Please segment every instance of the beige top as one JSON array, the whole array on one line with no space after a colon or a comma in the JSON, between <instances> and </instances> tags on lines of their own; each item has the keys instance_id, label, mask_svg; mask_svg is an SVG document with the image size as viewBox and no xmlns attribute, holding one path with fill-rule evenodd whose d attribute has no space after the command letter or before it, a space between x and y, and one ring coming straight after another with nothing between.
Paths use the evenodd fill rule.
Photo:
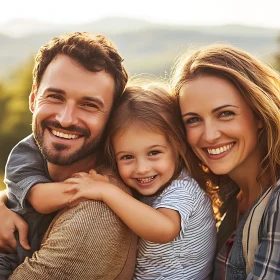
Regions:
<instances>
[{"instance_id":1,"label":"beige top","mask_svg":"<svg viewBox=\"0 0 280 280\"><path fill-rule=\"evenodd\" d=\"M111 210L105 203L98 201L91 201L81 202L78 206L61 210L54 219L48 229L42 242L40 250L34 253L32 258L26 258L23 264L20 265L9 278L11 280L31 280L36 279L53 280L57 279L62 280L91 280L96 279L109 280L113 279L122 280L128 280L132 279L135 264L137 237ZM126 192L130 193L129 188L122 183L116 177L109 176L111 182L118 186Z\"/></svg>"}]
</instances>

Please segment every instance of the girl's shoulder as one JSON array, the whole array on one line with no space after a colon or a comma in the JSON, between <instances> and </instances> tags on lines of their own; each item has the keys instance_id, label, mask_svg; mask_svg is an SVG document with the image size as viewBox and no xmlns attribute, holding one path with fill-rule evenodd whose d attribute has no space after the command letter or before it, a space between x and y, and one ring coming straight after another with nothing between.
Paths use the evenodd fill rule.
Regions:
<instances>
[{"instance_id":1,"label":"girl's shoulder","mask_svg":"<svg viewBox=\"0 0 280 280\"><path fill-rule=\"evenodd\" d=\"M170 183L168 187L165 188L162 192L160 196L165 196L173 194L184 195L190 196L194 199L197 197L205 194L204 190L200 187L196 180L192 178L187 170L183 170L177 178Z\"/></svg>"}]
</instances>

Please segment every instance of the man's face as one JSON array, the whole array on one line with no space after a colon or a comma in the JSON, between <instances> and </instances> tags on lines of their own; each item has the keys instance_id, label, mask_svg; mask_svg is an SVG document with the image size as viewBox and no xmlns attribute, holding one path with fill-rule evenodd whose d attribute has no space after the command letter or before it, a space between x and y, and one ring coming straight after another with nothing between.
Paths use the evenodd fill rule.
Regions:
<instances>
[{"instance_id":1,"label":"man's face","mask_svg":"<svg viewBox=\"0 0 280 280\"><path fill-rule=\"evenodd\" d=\"M104 71L94 73L87 70L66 55L58 55L48 66L42 78L42 80L36 94L33 91L30 96L30 108L33 113L32 127L35 139L44 156L48 162L58 165L70 165L92 154L98 149L101 137L110 113L113 102L114 90L115 83L113 77Z\"/></svg>"}]
</instances>

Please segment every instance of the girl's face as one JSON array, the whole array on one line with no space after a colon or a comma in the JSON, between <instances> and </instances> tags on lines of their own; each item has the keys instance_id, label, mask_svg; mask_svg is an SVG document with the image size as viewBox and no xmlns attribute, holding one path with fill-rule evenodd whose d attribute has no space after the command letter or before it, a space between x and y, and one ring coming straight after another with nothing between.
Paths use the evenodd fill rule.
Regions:
<instances>
[{"instance_id":1,"label":"girl's face","mask_svg":"<svg viewBox=\"0 0 280 280\"><path fill-rule=\"evenodd\" d=\"M246 174L246 170L256 169L260 164L260 150L258 146L258 131L262 126L261 122L255 117L251 108L233 84L227 80L219 77L211 76L201 76L187 83L183 86L180 92L180 106L183 119L185 126L188 143L200 160L212 170L212 172L219 175L224 174L233 175Z\"/></svg>"},{"instance_id":2,"label":"girl's face","mask_svg":"<svg viewBox=\"0 0 280 280\"><path fill-rule=\"evenodd\" d=\"M145 196L153 195L163 188L173 176L175 169L175 154L171 146L163 135L152 132L138 125L136 126L132 126L116 135L113 140L113 146L119 173L124 182L131 187L136 190L141 194Z\"/></svg>"}]
</instances>

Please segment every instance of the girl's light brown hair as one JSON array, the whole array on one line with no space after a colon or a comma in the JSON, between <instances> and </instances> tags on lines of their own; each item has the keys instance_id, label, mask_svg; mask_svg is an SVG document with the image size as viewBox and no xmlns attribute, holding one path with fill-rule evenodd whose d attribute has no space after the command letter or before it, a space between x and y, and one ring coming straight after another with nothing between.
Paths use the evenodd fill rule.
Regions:
<instances>
[{"instance_id":1,"label":"girl's light brown hair","mask_svg":"<svg viewBox=\"0 0 280 280\"><path fill-rule=\"evenodd\" d=\"M107 162L117 171L117 169L113 147L114 138L119 133L121 133L128 129L139 126L139 125L151 131L165 136L173 151L177 157L175 171L172 180L176 178L180 173L182 169L187 163L185 158L186 148L184 130L177 102L176 97L172 96L166 85L153 83L145 86L138 85L136 86L133 85L126 88L118 102L118 104L110 119L108 126L108 137L106 142L105 149L107 156Z\"/></svg>"},{"instance_id":2,"label":"girl's light brown hair","mask_svg":"<svg viewBox=\"0 0 280 280\"><path fill-rule=\"evenodd\" d=\"M278 73L266 64L255 58L243 51L228 45L215 44L198 49L184 55L177 61L173 70L172 85L174 95L180 98L180 92L184 84L195 79L201 75L212 75L221 77L230 81L238 90L251 107L257 118L261 120L263 127L259 133L259 142L262 152L261 171L258 175L258 179L267 171L275 187L276 182L280 175L280 77ZM191 156L192 170L195 174L201 177L205 176L200 167L200 162L196 155L192 151L191 147L187 144L187 153Z\"/></svg>"}]
</instances>

